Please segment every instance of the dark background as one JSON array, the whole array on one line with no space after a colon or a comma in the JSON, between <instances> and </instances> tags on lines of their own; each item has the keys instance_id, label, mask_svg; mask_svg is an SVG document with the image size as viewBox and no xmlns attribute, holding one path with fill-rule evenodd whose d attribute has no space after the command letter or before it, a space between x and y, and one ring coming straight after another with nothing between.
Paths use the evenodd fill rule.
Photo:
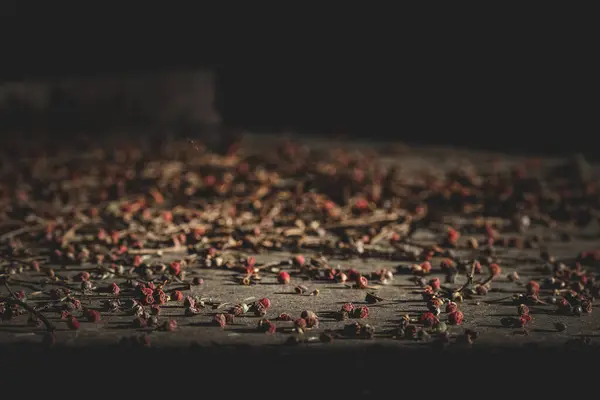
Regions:
<instances>
[{"instance_id":1,"label":"dark background","mask_svg":"<svg viewBox=\"0 0 600 400\"><path fill-rule=\"evenodd\" d=\"M2 63L0 79L7 80L58 76L127 73L205 66L216 69L218 76L218 107L226 125L245 129L274 131L288 129L307 133L341 135L379 140L400 140L417 143L453 145L536 153L558 153L581 152L596 158L596 151L590 143L598 130L595 58L587 46L572 37L534 35L497 37L493 40L463 41L439 32L426 40L418 37L408 45L368 38L363 48L345 44L343 53L325 43L315 51L282 51L277 46L262 52L236 47L227 52L215 51L187 41L172 47L167 38L159 43L147 39L123 43L113 38L83 46L58 40L29 37L29 46L23 50L15 46ZM477 38L479 33L473 32L469 39Z\"/></svg>"}]
</instances>

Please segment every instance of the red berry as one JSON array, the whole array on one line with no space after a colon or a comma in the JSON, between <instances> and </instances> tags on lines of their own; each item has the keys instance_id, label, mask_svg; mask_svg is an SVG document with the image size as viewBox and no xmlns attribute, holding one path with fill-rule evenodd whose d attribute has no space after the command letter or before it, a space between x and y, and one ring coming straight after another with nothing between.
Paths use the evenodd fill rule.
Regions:
<instances>
[{"instance_id":1,"label":"red berry","mask_svg":"<svg viewBox=\"0 0 600 400\"><path fill-rule=\"evenodd\" d=\"M176 289L173 293L172 298L175 301L182 301L184 297L181 291L177 290Z\"/></svg>"},{"instance_id":2,"label":"red berry","mask_svg":"<svg viewBox=\"0 0 600 400\"><path fill-rule=\"evenodd\" d=\"M284 271L279 272L279 273L277 278L279 283L284 284L289 284L290 280L290 276L288 272Z\"/></svg>"},{"instance_id":3,"label":"red berry","mask_svg":"<svg viewBox=\"0 0 600 400\"><path fill-rule=\"evenodd\" d=\"M431 264L429 261L425 261L420 265L421 269L421 272L424 274L429 274L432 268Z\"/></svg>"},{"instance_id":4,"label":"red berry","mask_svg":"<svg viewBox=\"0 0 600 400\"><path fill-rule=\"evenodd\" d=\"M462 324L464 316L462 312L458 310L455 310L448 315L448 320L450 324L454 325L458 325Z\"/></svg>"},{"instance_id":5,"label":"red berry","mask_svg":"<svg viewBox=\"0 0 600 400\"><path fill-rule=\"evenodd\" d=\"M449 227L448 230L447 235L447 239L448 243L452 244L456 244L457 243L459 238L460 238L460 234L458 231L451 227Z\"/></svg>"},{"instance_id":6,"label":"red berry","mask_svg":"<svg viewBox=\"0 0 600 400\"><path fill-rule=\"evenodd\" d=\"M139 267L142 263L142 257L140 255L136 255L134 258L133 262L133 266L135 267Z\"/></svg>"},{"instance_id":7,"label":"red berry","mask_svg":"<svg viewBox=\"0 0 600 400\"><path fill-rule=\"evenodd\" d=\"M150 305L154 303L154 299L152 295L147 295L142 297L141 303L144 305Z\"/></svg>"}]
</instances>

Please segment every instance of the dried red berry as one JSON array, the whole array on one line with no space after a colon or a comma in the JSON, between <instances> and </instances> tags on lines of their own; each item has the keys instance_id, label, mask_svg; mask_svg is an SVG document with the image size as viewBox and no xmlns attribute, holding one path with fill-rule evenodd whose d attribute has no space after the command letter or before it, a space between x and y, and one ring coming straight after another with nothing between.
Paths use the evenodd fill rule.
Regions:
<instances>
[{"instance_id":1,"label":"dried red berry","mask_svg":"<svg viewBox=\"0 0 600 400\"><path fill-rule=\"evenodd\" d=\"M430 327L439 322L438 318L432 313L430 312L426 312L421 315L419 322L425 326L426 327Z\"/></svg>"},{"instance_id":2,"label":"dried red berry","mask_svg":"<svg viewBox=\"0 0 600 400\"><path fill-rule=\"evenodd\" d=\"M145 296L152 296L154 292L151 288L140 285L139 287L142 295Z\"/></svg>"},{"instance_id":3,"label":"dried red berry","mask_svg":"<svg viewBox=\"0 0 600 400\"><path fill-rule=\"evenodd\" d=\"M99 312L95 310L87 310L86 315L87 320L90 322L96 323L100 321L101 320L101 316Z\"/></svg>"},{"instance_id":4,"label":"dried red berry","mask_svg":"<svg viewBox=\"0 0 600 400\"><path fill-rule=\"evenodd\" d=\"M284 284L289 284L290 280L290 276L288 272L284 271L280 271L277 277L279 283Z\"/></svg>"},{"instance_id":5,"label":"dried red berry","mask_svg":"<svg viewBox=\"0 0 600 400\"><path fill-rule=\"evenodd\" d=\"M133 262L133 266L135 267L139 267L142 263L142 257L140 255L136 255L134 258Z\"/></svg>"},{"instance_id":6,"label":"dried red berry","mask_svg":"<svg viewBox=\"0 0 600 400\"><path fill-rule=\"evenodd\" d=\"M454 263L451 259L447 258L445 259L443 259L440 263L440 268L443 273L450 273L450 272L454 271L455 267Z\"/></svg>"},{"instance_id":7,"label":"dried red berry","mask_svg":"<svg viewBox=\"0 0 600 400\"><path fill-rule=\"evenodd\" d=\"M181 291L177 290L175 290L171 296L172 300L177 301L181 301L185 298L184 297Z\"/></svg>"},{"instance_id":8,"label":"dried red berry","mask_svg":"<svg viewBox=\"0 0 600 400\"><path fill-rule=\"evenodd\" d=\"M458 231L451 227L449 227L447 232L447 236L446 238L448 243L452 245L456 245L460 237L460 233Z\"/></svg>"},{"instance_id":9,"label":"dried red berry","mask_svg":"<svg viewBox=\"0 0 600 400\"><path fill-rule=\"evenodd\" d=\"M440 289L441 285L440 279L436 277L436 278L431 279L429 282L429 286L431 286L433 290L433 291L437 291Z\"/></svg>"},{"instance_id":10,"label":"dried red berry","mask_svg":"<svg viewBox=\"0 0 600 400\"><path fill-rule=\"evenodd\" d=\"M448 322L453 325L458 325L462 324L464 316L462 312L458 310L451 312L448 316Z\"/></svg>"}]
</instances>

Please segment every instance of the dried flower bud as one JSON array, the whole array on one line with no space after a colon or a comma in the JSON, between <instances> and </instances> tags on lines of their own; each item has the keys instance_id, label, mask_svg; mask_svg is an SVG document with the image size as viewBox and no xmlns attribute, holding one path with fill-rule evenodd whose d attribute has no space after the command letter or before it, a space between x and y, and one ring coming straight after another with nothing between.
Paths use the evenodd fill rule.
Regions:
<instances>
[{"instance_id":1,"label":"dried flower bud","mask_svg":"<svg viewBox=\"0 0 600 400\"><path fill-rule=\"evenodd\" d=\"M448 314L448 322L452 325L458 325L462 324L464 316L464 315L461 311L457 310Z\"/></svg>"},{"instance_id":2,"label":"dried flower bud","mask_svg":"<svg viewBox=\"0 0 600 400\"><path fill-rule=\"evenodd\" d=\"M97 323L98 322L101 320L101 317L99 312L95 310L87 310L86 313L86 317L89 322Z\"/></svg>"},{"instance_id":3,"label":"dried flower bud","mask_svg":"<svg viewBox=\"0 0 600 400\"><path fill-rule=\"evenodd\" d=\"M528 315L529 313L529 308L524 304L520 304L517 308L518 313L520 316L524 315Z\"/></svg>"},{"instance_id":4,"label":"dried flower bud","mask_svg":"<svg viewBox=\"0 0 600 400\"><path fill-rule=\"evenodd\" d=\"M527 293L531 295L538 294L540 289L540 284L537 282L532 280L528 282L526 286Z\"/></svg>"},{"instance_id":5,"label":"dried flower bud","mask_svg":"<svg viewBox=\"0 0 600 400\"><path fill-rule=\"evenodd\" d=\"M519 322L521 327L524 327L528 322L532 320L532 317L528 314L524 314L526 315L521 315L519 318Z\"/></svg>"},{"instance_id":6,"label":"dried flower bud","mask_svg":"<svg viewBox=\"0 0 600 400\"><path fill-rule=\"evenodd\" d=\"M367 278L363 276L359 276L356 281L356 287L360 289L366 289L368 286L368 282Z\"/></svg>"},{"instance_id":7,"label":"dried flower bud","mask_svg":"<svg viewBox=\"0 0 600 400\"><path fill-rule=\"evenodd\" d=\"M164 294L164 291L160 289L159 289L154 292L154 297L153 295L155 302L159 305L163 305L167 303L167 296L165 292Z\"/></svg>"},{"instance_id":8,"label":"dried flower bud","mask_svg":"<svg viewBox=\"0 0 600 400\"><path fill-rule=\"evenodd\" d=\"M74 330L78 330L80 327L80 323L78 320L78 319L71 315L70 314L67 318L66 322L69 329Z\"/></svg>"},{"instance_id":9,"label":"dried flower bud","mask_svg":"<svg viewBox=\"0 0 600 400\"><path fill-rule=\"evenodd\" d=\"M439 321L438 319L433 313L429 312L424 312L420 317L419 322L422 324L426 327L430 327L432 326Z\"/></svg>"},{"instance_id":10,"label":"dried flower bud","mask_svg":"<svg viewBox=\"0 0 600 400\"><path fill-rule=\"evenodd\" d=\"M226 318L224 314L221 313L214 315L213 320L214 324L220 326L218 327L224 328L226 325Z\"/></svg>"},{"instance_id":11,"label":"dried flower bud","mask_svg":"<svg viewBox=\"0 0 600 400\"><path fill-rule=\"evenodd\" d=\"M489 270L491 275L495 277L499 276L502 272L502 271L499 265L495 263L493 263L489 265Z\"/></svg>"},{"instance_id":12,"label":"dried flower bud","mask_svg":"<svg viewBox=\"0 0 600 400\"><path fill-rule=\"evenodd\" d=\"M294 289L296 293L301 294L307 293L308 289L306 286L302 285L297 285Z\"/></svg>"},{"instance_id":13,"label":"dried flower bud","mask_svg":"<svg viewBox=\"0 0 600 400\"><path fill-rule=\"evenodd\" d=\"M479 295L484 296L488 294L488 287L485 285L476 285L475 290L476 294Z\"/></svg>"},{"instance_id":14,"label":"dried flower bud","mask_svg":"<svg viewBox=\"0 0 600 400\"><path fill-rule=\"evenodd\" d=\"M174 261L170 264L169 269L171 274L175 275L179 275L181 271L181 263L177 261Z\"/></svg>"},{"instance_id":15,"label":"dried flower bud","mask_svg":"<svg viewBox=\"0 0 600 400\"><path fill-rule=\"evenodd\" d=\"M277 277L279 283L282 284L289 284L291 278L290 277L289 273L285 271L280 271Z\"/></svg>"},{"instance_id":16,"label":"dried flower bud","mask_svg":"<svg viewBox=\"0 0 600 400\"><path fill-rule=\"evenodd\" d=\"M294 266L299 267L300 267L304 266L305 262L305 260L304 256L300 255L297 255L292 258L292 262Z\"/></svg>"},{"instance_id":17,"label":"dried flower bud","mask_svg":"<svg viewBox=\"0 0 600 400\"><path fill-rule=\"evenodd\" d=\"M295 330L301 333L303 332L307 325L307 323L305 319L303 318L298 318L294 320L294 324Z\"/></svg>"},{"instance_id":18,"label":"dried flower bud","mask_svg":"<svg viewBox=\"0 0 600 400\"><path fill-rule=\"evenodd\" d=\"M362 306L355 308L352 312L352 317L355 318L363 319L368 317L369 313L369 308L366 306Z\"/></svg>"},{"instance_id":19,"label":"dried flower bud","mask_svg":"<svg viewBox=\"0 0 600 400\"><path fill-rule=\"evenodd\" d=\"M301 313L301 318L303 318L306 322L307 329L308 328L318 327L319 320L315 313L311 311L307 310L306 310Z\"/></svg>"},{"instance_id":20,"label":"dried flower bud","mask_svg":"<svg viewBox=\"0 0 600 400\"><path fill-rule=\"evenodd\" d=\"M283 313L278 316L278 320L283 321L291 321L293 320L292 316L286 313Z\"/></svg>"},{"instance_id":21,"label":"dried flower bud","mask_svg":"<svg viewBox=\"0 0 600 400\"><path fill-rule=\"evenodd\" d=\"M436 278L431 279L428 284L431 286L434 292L439 290L441 286L441 284L440 279L436 277Z\"/></svg>"},{"instance_id":22,"label":"dried flower bud","mask_svg":"<svg viewBox=\"0 0 600 400\"><path fill-rule=\"evenodd\" d=\"M133 321L133 326L136 328L143 328L147 327L147 320L141 317L136 317Z\"/></svg>"},{"instance_id":23,"label":"dried flower bud","mask_svg":"<svg viewBox=\"0 0 600 400\"><path fill-rule=\"evenodd\" d=\"M171 298L173 301L181 301L185 298L184 297L181 291L177 290L175 290L172 295Z\"/></svg>"},{"instance_id":24,"label":"dried flower bud","mask_svg":"<svg viewBox=\"0 0 600 400\"><path fill-rule=\"evenodd\" d=\"M192 280L192 284L196 286L204 284L204 280L203 279L198 277L194 277Z\"/></svg>"}]
</instances>

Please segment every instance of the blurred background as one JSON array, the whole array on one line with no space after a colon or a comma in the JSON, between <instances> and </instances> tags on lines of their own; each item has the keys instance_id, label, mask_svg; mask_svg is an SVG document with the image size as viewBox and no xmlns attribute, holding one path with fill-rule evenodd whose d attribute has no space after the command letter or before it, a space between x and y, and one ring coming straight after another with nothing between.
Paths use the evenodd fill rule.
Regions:
<instances>
[{"instance_id":1,"label":"blurred background","mask_svg":"<svg viewBox=\"0 0 600 400\"><path fill-rule=\"evenodd\" d=\"M0 128L4 133L26 128L36 132L51 122L55 136L65 131L63 123L71 130L99 128L124 122L133 113L130 99L104 100L107 110L94 106L96 118L76 110L77 99L69 98L64 82L61 90L53 90L42 116L32 117L25 106L14 100L14 84L60 82L76 79L134 79L141 76L168 74L180 71L205 71L204 80L195 90L184 78L165 92L168 79L161 81L162 91L154 90L140 97L161 97L163 103L152 105L160 110L166 104L200 101L204 111L197 121L250 131L296 131L301 133L373 140L395 140L421 144L451 145L531 153L562 154L580 151L595 159L597 153L589 144L599 127L596 117L592 54L563 39L543 41L516 39L478 45L443 42L442 38L435 46L391 47L387 45L365 52L357 50L342 57L326 50L308 57L302 54L281 55L274 50L262 54L247 52L230 57L214 52L191 51L183 45L172 48L168 43L131 51L126 45L116 46L115 41L101 47L51 46L36 41L34 47L4 60L0 76L3 85L13 85L4 94ZM129 124L144 123L152 125L153 110L148 118L136 117ZM172 96L187 90L186 100L174 101ZM118 86L148 87L146 81ZM193 90L211 92L204 96L191 97ZM107 84L101 83L84 91L93 92Z\"/></svg>"}]
</instances>

